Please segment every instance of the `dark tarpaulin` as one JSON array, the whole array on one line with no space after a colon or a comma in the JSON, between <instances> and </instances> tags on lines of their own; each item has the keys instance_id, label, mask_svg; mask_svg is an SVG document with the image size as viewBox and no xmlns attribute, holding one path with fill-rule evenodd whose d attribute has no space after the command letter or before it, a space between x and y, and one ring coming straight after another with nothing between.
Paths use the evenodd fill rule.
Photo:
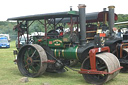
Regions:
<instances>
[{"instance_id":1,"label":"dark tarpaulin","mask_svg":"<svg viewBox=\"0 0 128 85\"><path fill-rule=\"evenodd\" d=\"M106 12L107 16L107 22L108 20L108 11L103 11L105 12L99 12L87 13L86 16L86 22L88 23L99 22L103 22L104 20L104 15ZM64 23L69 23L70 22L70 18L64 18L63 21L60 22ZM77 24L77 18L75 17L73 17L73 22L76 22ZM118 19L117 14L115 14L115 21ZM57 18L56 21L56 22L60 21L61 18Z\"/></svg>"},{"instance_id":2,"label":"dark tarpaulin","mask_svg":"<svg viewBox=\"0 0 128 85\"><path fill-rule=\"evenodd\" d=\"M74 16L78 16L78 12L76 11L69 11L65 12L61 12L53 13L39 14L33 15L23 16L19 17L9 18L6 20L25 20L29 21L34 20L46 19L57 18L70 17L71 15Z\"/></svg>"},{"instance_id":3,"label":"dark tarpaulin","mask_svg":"<svg viewBox=\"0 0 128 85\"><path fill-rule=\"evenodd\" d=\"M104 20L105 12L107 16L107 22L108 20L108 16L109 18L108 11L102 11L104 12L100 12L88 13L86 17L87 19L88 24L89 23L94 22L103 22ZM117 14L115 14L115 19L114 17L115 21L117 21L118 17L117 18Z\"/></svg>"},{"instance_id":4,"label":"dark tarpaulin","mask_svg":"<svg viewBox=\"0 0 128 85\"><path fill-rule=\"evenodd\" d=\"M34 20L46 19L57 18L55 19L56 21L57 24L63 17L64 19L59 23L69 23L70 22L70 18L69 18L72 14L73 18L73 22L76 22L77 24L77 17L79 17L78 12L76 11L69 11L65 12L61 12L53 13L40 14L25 16L10 18L6 19L9 20L25 20L29 21ZM102 11L104 12L99 12L87 13L86 16L86 22L88 23L99 22L103 22L104 20L104 15L106 12L107 16L107 22L108 20L108 11ZM115 14L115 21L118 19L117 14Z\"/></svg>"}]
</instances>

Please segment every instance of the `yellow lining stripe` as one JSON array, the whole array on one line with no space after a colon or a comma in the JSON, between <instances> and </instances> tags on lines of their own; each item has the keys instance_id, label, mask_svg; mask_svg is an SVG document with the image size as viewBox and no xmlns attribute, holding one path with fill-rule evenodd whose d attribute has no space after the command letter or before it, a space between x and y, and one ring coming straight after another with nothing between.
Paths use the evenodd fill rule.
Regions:
<instances>
[{"instance_id":1,"label":"yellow lining stripe","mask_svg":"<svg viewBox=\"0 0 128 85\"><path fill-rule=\"evenodd\" d=\"M55 56L56 58L56 48L54 52Z\"/></svg>"},{"instance_id":2,"label":"yellow lining stripe","mask_svg":"<svg viewBox=\"0 0 128 85\"><path fill-rule=\"evenodd\" d=\"M62 55L64 58L64 48L62 51Z\"/></svg>"},{"instance_id":3,"label":"yellow lining stripe","mask_svg":"<svg viewBox=\"0 0 128 85\"><path fill-rule=\"evenodd\" d=\"M78 47L76 49L76 59L80 60L79 59L77 53Z\"/></svg>"}]
</instances>

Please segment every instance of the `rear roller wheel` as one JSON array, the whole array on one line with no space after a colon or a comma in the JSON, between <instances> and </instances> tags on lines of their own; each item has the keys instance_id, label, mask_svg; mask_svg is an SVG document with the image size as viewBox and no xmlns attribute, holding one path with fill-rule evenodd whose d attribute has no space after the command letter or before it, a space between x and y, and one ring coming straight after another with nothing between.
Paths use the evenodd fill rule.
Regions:
<instances>
[{"instance_id":1,"label":"rear roller wheel","mask_svg":"<svg viewBox=\"0 0 128 85\"><path fill-rule=\"evenodd\" d=\"M32 44L30 45L26 45L22 47L19 51L18 57L17 58L17 62L19 70L24 76L32 77L36 77L42 75L45 71L47 67L47 63L42 63L43 61L47 61L47 57L44 49L40 46L36 44Z\"/></svg>"},{"instance_id":2,"label":"rear roller wheel","mask_svg":"<svg viewBox=\"0 0 128 85\"><path fill-rule=\"evenodd\" d=\"M121 66L123 66L123 70L122 68L120 72L124 73L128 73L128 48L123 48L122 55L123 57L119 59L120 61Z\"/></svg>"},{"instance_id":3,"label":"rear roller wheel","mask_svg":"<svg viewBox=\"0 0 128 85\"><path fill-rule=\"evenodd\" d=\"M101 53L96 55L96 69L99 71L103 71L110 72L120 67L120 64L117 58L113 54L106 52L105 53ZM95 84L102 84L110 80L116 76L119 72L119 71L114 72L116 73L111 74L107 75L109 74L82 74L85 80L90 83ZM86 58L82 64L82 68L85 69L91 70L90 64L90 60L88 57L87 60Z\"/></svg>"}]
</instances>

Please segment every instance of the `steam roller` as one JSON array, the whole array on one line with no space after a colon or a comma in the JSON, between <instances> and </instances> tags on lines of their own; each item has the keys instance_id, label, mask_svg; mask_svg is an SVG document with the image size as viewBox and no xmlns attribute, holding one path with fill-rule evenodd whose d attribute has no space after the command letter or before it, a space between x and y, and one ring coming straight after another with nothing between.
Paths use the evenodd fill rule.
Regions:
<instances>
[{"instance_id":1,"label":"steam roller","mask_svg":"<svg viewBox=\"0 0 128 85\"><path fill-rule=\"evenodd\" d=\"M28 22L30 21L37 20L39 21L40 19L44 20L44 23L40 21L45 28L45 36L39 39L33 38L33 44L27 44L23 46L18 50L17 61L18 68L22 75L29 77L36 77L40 76L45 73L43 72L61 73L66 71L67 69L64 67L68 67L72 69L74 68L69 67L67 64L72 60L77 60L82 63L80 70L73 70L83 75L84 79L88 82L94 84L102 84L114 78L119 72L122 67L121 67L119 62L116 56L111 53L110 52L110 48L107 46L101 45L101 37L97 35L95 36L93 41L91 41L87 42L86 33L86 28L85 23L86 19L85 8L86 6L83 4L79 4L78 8L80 12L73 11L71 10L67 12L55 13L47 14L35 15L12 18L8 19L9 20L17 20L18 25L16 29L20 29L17 34L21 34L20 31L22 29L28 32L28 26L29 28ZM52 21L54 21L53 27L57 27L55 20L58 18L62 18L61 21L62 21L64 17L69 18L70 18L71 27L69 32L64 34L59 35L55 33L51 33L47 32L47 27L51 23L46 23L46 20L50 20L52 17ZM80 32L74 32L73 27L73 17L75 17L79 18L80 28ZM20 24L21 20L25 24ZM27 27L23 28L21 28L25 26ZM55 30L57 28L54 28L54 32ZM33 23L32 21L30 25Z\"/></svg>"}]
</instances>

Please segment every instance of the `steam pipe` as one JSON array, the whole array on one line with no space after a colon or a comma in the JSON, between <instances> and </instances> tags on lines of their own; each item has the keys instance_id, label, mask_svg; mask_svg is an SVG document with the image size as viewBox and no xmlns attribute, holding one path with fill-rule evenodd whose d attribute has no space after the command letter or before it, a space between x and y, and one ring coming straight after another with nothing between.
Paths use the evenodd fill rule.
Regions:
<instances>
[{"instance_id":1,"label":"steam pipe","mask_svg":"<svg viewBox=\"0 0 128 85\"><path fill-rule=\"evenodd\" d=\"M80 33L81 39L80 39L82 47L83 46L87 45L86 44L86 25L85 21L86 21L85 8L86 6L83 4L79 4L78 8L79 10L79 14L80 28Z\"/></svg>"},{"instance_id":2,"label":"steam pipe","mask_svg":"<svg viewBox=\"0 0 128 85\"><path fill-rule=\"evenodd\" d=\"M110 17L108 19L109 23L108 21L110 32L110 36L112 36L113 32L114 34L113 29L115 20L114 17L115 17L114 14L114 10L115 6L109 6L108 9L109 7L109 12L108 16Z\"/></svg>"}]
</instances>

